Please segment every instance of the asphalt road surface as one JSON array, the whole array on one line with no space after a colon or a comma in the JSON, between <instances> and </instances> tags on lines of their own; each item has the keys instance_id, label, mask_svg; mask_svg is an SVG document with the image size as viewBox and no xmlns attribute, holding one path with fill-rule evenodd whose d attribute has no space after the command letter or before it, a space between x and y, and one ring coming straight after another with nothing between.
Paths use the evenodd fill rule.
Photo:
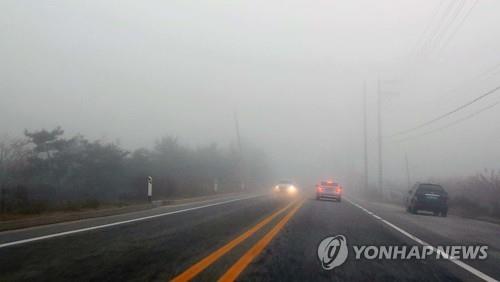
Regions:
<instances>
[{"instance_id":1,"label":"asphalt road surface","mask_svg":"<svg viewBox=\"0 0 500 282\"><path fill-rule=\"evenodd\" d=\"M402 207L344 198L343 202L318 201L308 194L294 197L278 197L268 194L249 194L224 197L207 201L158 208L134 213L31 228L0 233L0 281L178 281L232 281L478 281L500 279L500 225L451 216L446 218L406 213ZM323 270L318 255L318 245L324 238L334 235L344 235L348 245L436 245L485 244L489 246L487 260L456 261L445 259L438 260L431 256L423 260L356 259L351 250L345 263L331 270Z\"/></svg>"}]
</instances>

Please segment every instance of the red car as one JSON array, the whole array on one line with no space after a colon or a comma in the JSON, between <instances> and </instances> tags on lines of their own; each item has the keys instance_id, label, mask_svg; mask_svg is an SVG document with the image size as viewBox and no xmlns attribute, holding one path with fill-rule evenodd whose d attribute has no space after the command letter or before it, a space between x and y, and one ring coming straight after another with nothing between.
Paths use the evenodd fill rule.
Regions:
<instances>
[{"instance_id":1,"label":"red car","mask_svg":"<svg viewBox=\"0 0 500 282\"><path fill-rule=\"evenodd\" d=\"M322 198L329 199L337 200L339 202L341 201L342 195L342 187L337 183L333 181L323 181L317 185L316 186L316 199L319 200Z\"/></svg>"}]
</instances>

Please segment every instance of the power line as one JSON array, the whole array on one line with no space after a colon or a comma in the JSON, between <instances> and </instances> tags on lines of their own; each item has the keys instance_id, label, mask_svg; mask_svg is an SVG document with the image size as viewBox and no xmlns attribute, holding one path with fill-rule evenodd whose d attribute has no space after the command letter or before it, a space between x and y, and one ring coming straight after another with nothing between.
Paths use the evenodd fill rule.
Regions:
<instances>
[{"instance_id":1,"label":"power line","mask_svg":"<svg viewBox=\"0 0 500 282\"><path fill-rule=\"evenodd\" d=\"M448 112L428 121L421 124L417 126L410 128L406 130L400 131L389 136L391 137L406 134L436 122L461 110L474 103L494 93L500 89L500 86L496 87L468 102Z\"/></svg>"},{"instance_id":2,"label":"power line","mask_svg":"<svg viewBox=\"0 0 500 282\"><path fill-rule=\"evenodd\" d=\"M489 68L475 76L473 79L475 80L479 80L487 78L490 76L495 75L500 69L500 63L498 63L496 64L490 68Z\"/></svg>"},{"instance_id":3,"label":"power line","mask_svg":"<svg viewBox=\"0 0 500 282\"><path fill-rule=\"evenodd\" d=\"M449 14L454 10L454 7L456 2L453 0L449 2L449 3L445 9L444 13L441 16L437 23L437 24L436 28L432 31L431 32L430 37L424 43L422 47L422 51L425 51L429 49L430 45L434 39L439 33L443 25L444 24L445 24Z\"/></svg>"},{"instance_id":4,"label":"power line","mask_svg":"<svg viewBox=\"0 0 500 282\"><path fill-rule=\"evenodd\" d=\"M471 6L467 12L460 22L452 32L451 34L442 46L442 49L446 48L456 34L460 28L464 23L467 19L476 5L478 4L479 0L476 0Z\"/></svg>"},{"instance_id":5,"label":"power line","mask_svg":"<svg viewBox=\"0 0 500 282\"><path fill-rule=\"evenodd\" d=\"M441 33L439 33L432 43L433 43L433 46L439 46L439 42L441 42L443 38L446 38L446 35L450 27L452 27L457 18L461 13L463 10L466 0L460 0L460 2L457 2L456 8L454 8L452 14L450 14L451 16L451 20L445 24L444 28L443 28Z\"/></svg>"},{"instance_id":6,"label":"power line","mask_svg":"<svg viewBox=\"0 0 500 282\"><path fill-rule=\"evenodd\" d=\"M421 34L419 38L416 42L416 44L413 50L418 53L420 51L418 50L420 45L425 42L425 36L431 28L432 24L437 16L440 9L443 4L444 4L445 0L441 0L438 5L437 4L433 11L429 22L424 29Z\"/></svg>"},{"instance_id":7,"label":"power line","mask_svg":"<svg viewBox=\"0 0 500 282\"><path fill-rule=\"evenodd\" d=\"M433 102L432 103L434 104L440 101L444 102L448 102L450 97L455 93L464 89L468 89L469 88L476 83L488 79L492 76L496 75L500 70L500 63L498 63L493 66L481 72L470 79L467 80L454 87L448 88L448 89L444 91L444 95L440 97L439 97Z\"/></svg>"},{"instance_id":8,"label":"power line","mask_svg":"<svg viewBox=\"0 0 500 282\"><path fill-rule=\"evenodd\" d=\"M416 139L441 131L458 124L471 118L475 116L500 104L500 102L496 102L492 104L473 113L463 118L457 120L444 126L426 132L419 135L413 136L398 140L397 142L399 143Z\"/></svg>"}]
</instances>

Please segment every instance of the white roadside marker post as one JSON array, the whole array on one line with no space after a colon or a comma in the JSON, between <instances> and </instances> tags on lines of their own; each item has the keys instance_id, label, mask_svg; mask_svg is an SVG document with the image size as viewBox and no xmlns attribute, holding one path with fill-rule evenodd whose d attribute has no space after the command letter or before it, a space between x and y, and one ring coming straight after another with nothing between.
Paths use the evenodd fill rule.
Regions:
<instances>
[{"instance_id":1,"label":"white roadside marker post","mask_svg":"<svg viewBox=\"0 0 500 282\"><path fill-rule=\"evenodd\" d=\"M217 193L218 189L218 179L216 178L214 178L214 186L213 184L214 193Z\"/></svg>"},{"instance_id":2,"label":"white roadside marker post","mask_svg":"<svg viewBox=\"0 0 500 282\"><path fill-rule=\"evenodd\" d=\"M152 181L153 181L151 176L148 176L147 180L148 196L148 200L151 204L152 200Z\"/></svg>"}]
</instances>

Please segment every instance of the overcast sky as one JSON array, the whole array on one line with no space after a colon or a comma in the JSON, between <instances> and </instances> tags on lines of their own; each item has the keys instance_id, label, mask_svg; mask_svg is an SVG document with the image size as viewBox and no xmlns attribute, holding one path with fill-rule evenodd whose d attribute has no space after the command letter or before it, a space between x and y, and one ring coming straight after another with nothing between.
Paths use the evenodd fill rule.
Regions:
<instances>
[{"instance_id":1,"label":"overcast sky","mask_svg":"<svg viewBox=\"0 0 500 282\"><path fill-rule=\"evenodd\" d=\"M374 182L377 159L376 119L377 79L381 79L383 132L385 136L414 127L449 111L500 85L500 0L389 1L171 1L37 1L1 0L0 8L0 133L18 137L26 127L30 130L62 126L70 136L80 132L92 139L118 140L128 149L153 146L155 140L164 135L177 135L182 142L194 146L216 142L225 147L236 141L233 114L237 112L244 141L264 149L278 172L292 178L294 174L339 175L356 175L363 171L363 84L366 80L368 98L370 177ZM474 174L486 168L500 169L500 105L444 130L424 136L419 136L464 118L500 100L500 93L495 93L444 119L403 136L384 138L384 162L388 179L405 180L404 155L408 154L412 179ZM418 136L405 142L395 141L414 136Z\"/></svg>"}]
</instances>

